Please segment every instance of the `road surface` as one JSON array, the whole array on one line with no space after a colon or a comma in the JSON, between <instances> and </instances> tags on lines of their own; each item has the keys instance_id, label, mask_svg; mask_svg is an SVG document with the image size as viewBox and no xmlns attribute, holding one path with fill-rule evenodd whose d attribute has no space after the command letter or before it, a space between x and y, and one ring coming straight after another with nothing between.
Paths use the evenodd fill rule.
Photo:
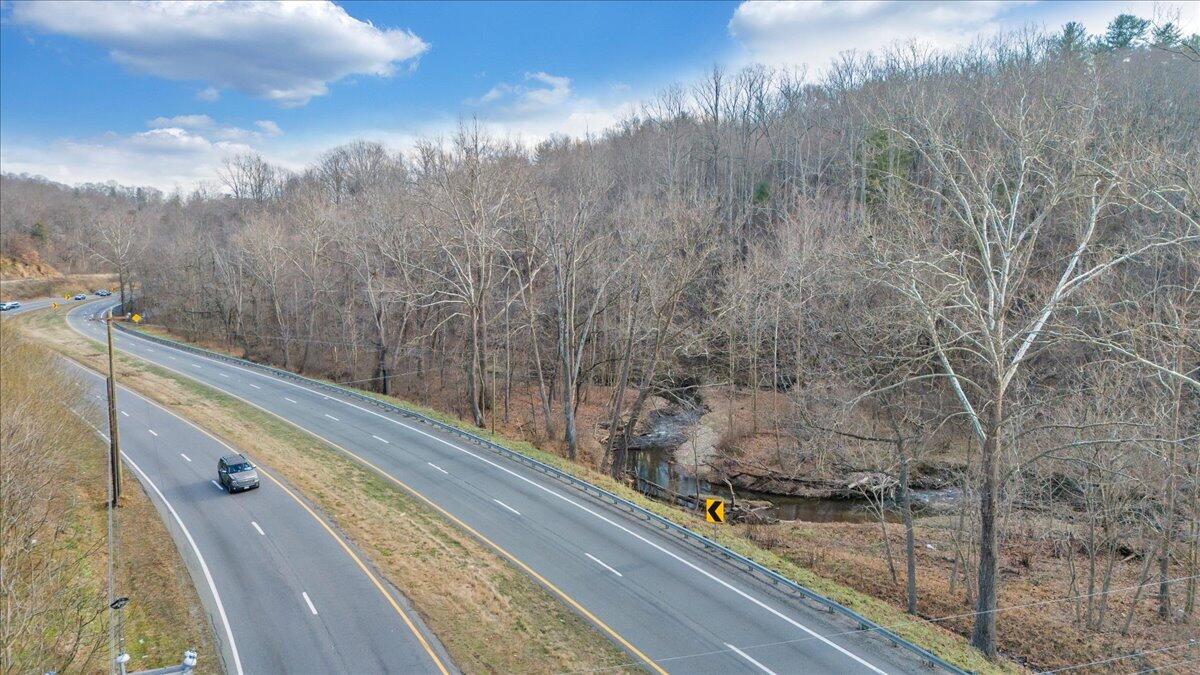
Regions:
<instances>
[{"instance_id":1,"label":"road surface","mask_svg":"<svg viewBox=\"0 0 1200 675\"><path fill-rule=\"evenodd\" d=\"M287 673L442 673L453 669L443 651L396 591L294 490L277 481L273 469L260 465L261 488L230 496L215 482L217 460L233 450L198 428L135 393L120 388L117 399L120 437L125 468L140 480L163 517L190 572L209 617L227 674ZM79 375L94 406L82 413L103 436L107 431L104 378L70 361L67 372ZM122 546L137 546L137 532L124 532Z\"/></svg>"},{"instance_id":2,"label":"road surface","mask_svg":"<svg viewBox=\"0 0 1200 675\"><path fill-rule=\"evenodd\" d=\"M44 308L49 306L54 302L59 302L60 305L65 304L79 303L83 301L69 301L58 298L41 298L29 300L20 300L21 306L17 309L0 312L0 317L16 315L26 312Z\"/></svg>"},{"instance_id":3,"label":"road surface","mask_svg":"<svg viewBox=\"0 0 1200 675\"><path fill-rule=\"evenodd\" d=\"M196 355L122 333L116 343L120 350L227 393L306 430L365 462L451 517L573 607L651 672L710 673L913 673L928 671L916 658L839 617L809 606L617 509L582 494L528 468L424 426L264 372ZM94 339L102 340L103 324L86 319L111 303L99 303L73 309L67 317L72 328Z\"/></svg>"}]
</instances>

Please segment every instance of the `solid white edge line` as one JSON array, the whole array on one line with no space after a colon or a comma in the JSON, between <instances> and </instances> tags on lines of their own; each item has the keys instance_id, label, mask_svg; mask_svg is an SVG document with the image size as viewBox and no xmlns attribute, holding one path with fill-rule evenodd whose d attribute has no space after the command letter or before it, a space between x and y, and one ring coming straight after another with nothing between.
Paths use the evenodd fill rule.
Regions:
<instances>
[{"instance_id":1,"label":"solid white edge line","mask_svg":"<svg viewBox=\"0 0 1200 675\"><path fill-rule=\"evenodd\" d=\"M520 512L501 501L497 499L493 498L493 501L504 508L519 516Z\"/></svg>"},{"instance_id":2,"label":"solid white edge line","mask_svg":"<svg viewBox=\"0 0 1200 675\"><path fill-rule=\"evenodd\" d=\"M776 673L754 659L737 647L729 643L725 643L726 648L727 647L752 664L769 675L776 675Z\"/></svg>"},{"instance_id":3,"label":"solid white edge line","mask_svg":"<svg viewBox=\"0 0 1200 675\"><path fill-rule=\"evenodd\" d=\"M623 575L618 571L591 554L586 552L585 553L586 556L598 564L614 574L619 577L623 577Z\"/></svg>"},{"instance_id":4,"label":"solid white edge line","mask_svg":"<svg viewBox=\"0 0 1200 675\"><path fill-rule=\"evenodd\" d=\"M257 532L261 535L265 536L265 533L258 523L254 521L251 521L251 524Z\"/></svg>"},{"instance_id":5,"label":"solid white edge line","mask_svg":"<svg viewBox=\"0 0 1200 675\"><path fill-rule=\"evenodd\" d=\"M431 462L427 462L428 465L441 472L448 475L450 473L441 467Z\"/></svg>"},{"instance_id":6,"label":"solid white edge line","mask_svg":"<svg viewBox=\"0 0 1200 675\"><path fill-rule=\"evenodd\" d=\"M665 554L795 627L880 675L888 675L884 671L804 625L679 555L578 502L469 450L458 446L449 441L378 412L367 409L340 398L334 399L302 385L275 377L269 374L230 364L223 365L321 396L326 400L334 400L342 404L370 414L427 437L488 464L601 520ZM215 359L199 355L192 356L219 364ZM146 340L140 336L135 336L140 340Z\"/></svg>"},{"instance_id":7,"label":"solid white edge line","mask_svg":"<svg viewBox=\"0 0 1200 675\"><path fill-rule=\"evenodd\" d=\"M376 435L372 434L372 437L377 440L386 444L390 444L391 443L387 440Z\"/></svg>"},{"instance_id":8,"label":"solid white edge line","mask_svg":"<svg viewBox=\"0 0 1200 675\"><path fill-rule=\"evenodd\" d=\"M159 498L177 523L193 551L201 568L204 577L208 585L226 634L231 655L233 659L235 672L239 675L244 673L232 631L222 602L207 564L190 532L173 506L157 486L141 468L138 464L122 451L121 458L132 467ZM108 441L109 437L93 427L98 435Z\"/></svg>"},{"instance_id":9,"label":"solid white edge line","mask_svg":"<svg viewBox=\"0 0 1200 675\"><path fill-rule=\"evenodd\" d=\"M179 453L182 458L189 462L192 462L191 458L187 456L187 455L181 452L182 453Z\"/></svg>"},{"instance_id":10,"label":"solid white edge line","mask_svg":"<svg viewBox=\"0 0 1200 675\"><path fill-rule=\"evenodd\" d=\"M318 613L316 609L311 600L306 592L302 592L302 596L308 607L313 615L317 615Z\"/></svg>"}]
</instances>

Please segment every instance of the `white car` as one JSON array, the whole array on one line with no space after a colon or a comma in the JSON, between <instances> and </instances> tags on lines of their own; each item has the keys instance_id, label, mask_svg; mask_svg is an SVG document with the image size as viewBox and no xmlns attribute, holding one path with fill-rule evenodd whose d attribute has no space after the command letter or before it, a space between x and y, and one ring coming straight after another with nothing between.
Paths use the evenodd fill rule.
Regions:
<instances>
[{"instance_id":1,"label":"white car","mask_svg":"<svg viewBox=\"0 0 1200 675\"><path fill-rule=\"evenodd\" d=\"M5 311L17 309L21 306L21 303L16 301L6 302L0 303L0 311Z\"/></svg>"},{"instance_id":2,"label":"white car","mask_svg":"<svg viewBox=\"0 0 1200 675\"><path fill-rule=\"evenodd\" d=\"M87 298L86 294L81 293L74 295L73 300L77 301L84 300Z\"/></svg>"}]
</instances>

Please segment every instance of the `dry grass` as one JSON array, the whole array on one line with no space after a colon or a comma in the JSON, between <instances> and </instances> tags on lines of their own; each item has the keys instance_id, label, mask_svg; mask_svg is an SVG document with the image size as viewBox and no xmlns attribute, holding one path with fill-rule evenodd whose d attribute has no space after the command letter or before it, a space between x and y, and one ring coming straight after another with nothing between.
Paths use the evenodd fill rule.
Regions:
<instances>
[{"instance_id":1,"label":"dry grass","mask_svg":"<svg viewBox=\"0 0 1200 675\"><path fill-rule=\"evenodd\" d=\"M220 437L256 458L314 502L410 601L464 672L549 673L619 667L631 661L589 625L525 575L424 504L330 446L267 413L165 370L120 356L117 372L122 384L147 395L207 429L220 430ZM67 328L60 313L33 313L22 323L60 351L90 367L101 367L100 348Z\"/></svg>"},{"instance_id":2,"label":"dry grass","mask_svg":"<svg viewBox=\"0 0 1200 675\"><path fill-rule=\"evenodd\" d=\"M985 673L1017 672L1023 669L1011 660L992 664L967 644L966 639L947 627L907 616L893 601L890 594L872 597L873 586L856 586L856 577L835 574L836 570L823 568L818 570L786 546L787 540L781 539L773 544L750 537L746 529L711 525L693 514L649 499L627 486L592 468L598 443L581 439L581 462L571 462L563 457L564 451L560 444L514 440L513 436L524 435L540 438L544 432L527 412L531 402L518 397L535 395L532 390L515 393L511 421L508 425L500 423L496 435L475 427L455 415L398 398L363 392L477 434L565 471L621 496L675 522L702 533L720 543L804 585L853 609L882 625L888 626L907 639L970 671ZM603 397L592 394L590 402L580 408L596 407L612 393L608 389ZM580 428L599 420L598 413L586 418L581 412ZM173 339L179 338L160 328L149 328L148 331ZM816 550L829 550L829 542L815 542ZM206 343L205 347L222 351L219 347ZM434 385L435 393L444 389Z\"/></svg>"},{"instance_id":3,"label":"dry grass","mask_svg":"<svg viewBox=\"0 0 1200 675\"><path fill-rule=\"evenodd\" d=\"M5 301L30 299L46 297L59 297L93 290L99 288L115 288L117 278L111 274L74 274L41 278L26 278L0 281L0 295Z\"/></svg>"},{"instance_id":4,"label":"dry grass","mask_svg":"<svg viewBox=\"0 0 1200 675\"><path fill-rule=\"evenodd\" d=\"M28 622L11 620L5 632L5 652L0 672L45 671L54 668L76 672L105 671L108 657L107 566L107 445L72 411L81 405L80 388L58 371L49 352L20 338L12 325L0 327L3 356L0 415L4 416L4 517L6 549L5 614L11 618L26 609L38 612ZM114 573L116 593L131 598L125 610L125 633L132 666L139 670L178 663L185 648L212 655L214 649L201 606L183 563L156 510L135 480L126 476L122 508L116 513L115 532L132 543L119 547ZM215 661L201 661L199 673L216 673ZM11 543L19 538L30 543L21 549ZM34 532L19 532L22 527L34 527Z\"/></svg>"}]
</instances>

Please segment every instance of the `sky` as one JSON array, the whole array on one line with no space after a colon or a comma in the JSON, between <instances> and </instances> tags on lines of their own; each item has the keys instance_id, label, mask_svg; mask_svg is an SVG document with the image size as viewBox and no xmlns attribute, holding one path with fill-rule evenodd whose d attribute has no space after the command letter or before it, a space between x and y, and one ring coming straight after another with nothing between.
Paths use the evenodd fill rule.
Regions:
<instances>
[{"instance_id":1,"label":"sky","mask_svg":"<svg viewBox=\"0 0 1200 675\"><path fill-rule=\"evenodd\" d=\"M1095 34L1122 11L1160 20L1178 17L1186 33L1200 32L1200 3L1067 1L902 2L890 0L777 2L317 2L73 2L0 0L0 169L72 184L108 181L186 191L206 184L219 191L215 172L225 157L250 151L297 171L336 145L357 139L376 140L399 152L420 139L450 133L462 119L478 119L496 133L535 142L556 133L577 136L604 131L668 85L693 82L714 65L734 69L753 63L801 69L816 78L840 52L876 50L909 40L936 49L952 49L997 32L1032 26L1052 30L1073 19Z\"/></svg>"}]
</instances>

